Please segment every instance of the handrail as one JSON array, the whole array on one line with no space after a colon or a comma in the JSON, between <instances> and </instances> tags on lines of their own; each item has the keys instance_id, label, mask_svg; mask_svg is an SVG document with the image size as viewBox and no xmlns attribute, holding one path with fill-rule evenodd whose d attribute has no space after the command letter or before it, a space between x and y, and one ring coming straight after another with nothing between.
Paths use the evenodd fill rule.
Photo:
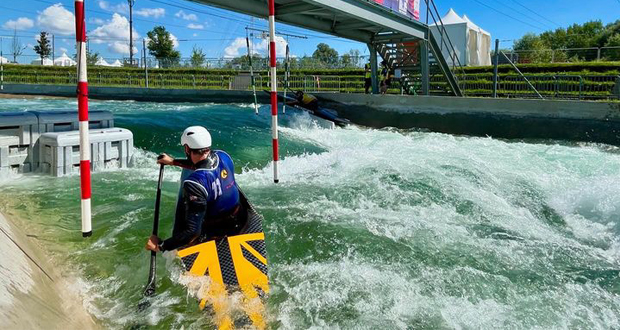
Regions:
<instances>
[{"instance_id":1,"label":"handrail","mask_svg":"<svg viewBox=\"0 0 620 330\"><path fill-rule=\"evenodd\" d=\"M465 72L459 58L456 54L455 48L450 38L444 25L438 10L433 0L425 0L427 7L427 18L429 13L436 27L440 28L441 40L439 45L442 52L443 48L444 43L449 53L449 56L452 61L452 71L454 71L456 66L458 67L460 75L465 76ZM460 79L455 76L457 83L463 91L465 87L460 85L464 83L464 79ZM433 11L431 12L429 2L432 6ZM447 44L444 40L444 33L447 40ZM437 21L439 19L439 25ZM430 32L430 26L429 28L429 34ZM435 17L436 14L437 19Z\"/></svg>"},{"instance_id":2,"label":"handrail","mask_svg":"<svg viewBox=\"0 0 620 330\"><path fill-rule=\"evenodd\" d=\"M518 68L506 55L506 54L501 51L499 51L500 54L504 56L504 57L518 74L524 79L532 90L537 94L539 98L544 99L544 98L533 85Z\"/></svg>"}]
</instances>

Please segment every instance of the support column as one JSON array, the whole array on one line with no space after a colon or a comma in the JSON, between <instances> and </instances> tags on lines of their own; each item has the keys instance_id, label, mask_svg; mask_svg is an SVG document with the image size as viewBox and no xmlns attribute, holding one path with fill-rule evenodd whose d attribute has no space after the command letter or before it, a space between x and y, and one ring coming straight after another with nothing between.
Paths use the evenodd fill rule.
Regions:
<instances>
[{"instance_id":1,"label":"support column","mask_svg":"<svg viewBox=\"0 0 620 330\"><path fill-rule=\"evenodd\" d=\"M422 95L430 95L430 67L429 56L428 37L424 40L420 40L421 64L421 83Z\"/></svg>"},{"instance_id":2,"label":"support column","mask_svg":"<svg viewBox=\"0 0 620 330\"><path fill-rule=\"evenodd\" d=\"M497 94L499 78L498 74L499 58L499 50L500 40L496 38L495 49L495 61L494 66L493 87L493 98L497 98Z\"/></svg>"},{"instance_id":3,"label":"support column","mask_svg":"<svg viewBox=\"0 0 620 330\"><path fill-rule=\"evenodd\" d=\"M370 54L371 73L372 89L372 94L379 94L379 83L377 74L378 72L377 52L371 43L367 44Z\"/></svg>"}]
</instances>

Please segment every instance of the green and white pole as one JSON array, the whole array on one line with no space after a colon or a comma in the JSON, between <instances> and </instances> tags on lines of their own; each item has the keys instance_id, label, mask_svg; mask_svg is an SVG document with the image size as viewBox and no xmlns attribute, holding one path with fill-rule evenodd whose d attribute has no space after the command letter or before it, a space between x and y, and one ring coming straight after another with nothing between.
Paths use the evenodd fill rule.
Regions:
<instances>
[{"instance_id":1,"label":"green and white pole","mask_svg":"<svg viewBox=\"0 0 620 330\"><path fill-rule=\"evenodd\" d=\"M256 90L255 78L253 70L252 58L252 54L250 46L249 37L247 27L246 28L246 42L248 53L248 57L250 69L251 81L252 91L253 89L254 103L255 113L258 114L258 106Z\"/></svg>"},{"instance_id":2,"label":"green and white pole","mask_svg":"<svg viewBox=\"0 0 620 330\"><path fill-rule=\"evenodd\" d=\"M290 49L287 41L286 50L285 64L284 85L284 96L283 109L283 113L285 113L286 107L286 101L287 91L289 88L290 67L290 61L289 63L290 55Z\"/></svg>"}]
</instances>

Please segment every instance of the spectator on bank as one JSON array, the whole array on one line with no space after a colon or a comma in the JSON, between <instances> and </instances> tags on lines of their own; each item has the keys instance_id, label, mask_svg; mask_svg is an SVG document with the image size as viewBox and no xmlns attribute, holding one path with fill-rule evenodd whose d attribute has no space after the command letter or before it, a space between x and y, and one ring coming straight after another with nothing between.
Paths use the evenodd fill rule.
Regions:
<instances>
[{"instance_id":1,"label":"spectator on bank","mask_svg":"<svg viewBox=\"0 0 620 330\"><path fill-rule=\"evenodd\" d=\"M366 94L370 94L370 89L372 86L372 78L371 67L371 63L367 63L365 66L365 77L364 81L365 85L365 92Z\"/></svg>"}]
</instances>

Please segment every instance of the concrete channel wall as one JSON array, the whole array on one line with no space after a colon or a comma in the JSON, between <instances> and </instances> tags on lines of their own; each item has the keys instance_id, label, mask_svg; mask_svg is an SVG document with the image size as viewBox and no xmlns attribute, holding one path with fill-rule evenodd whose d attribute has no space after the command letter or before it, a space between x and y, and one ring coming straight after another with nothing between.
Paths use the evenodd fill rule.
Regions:
<instances>
[{"instance_id":1,"label":"concrete channel wall","mask_svg":"<svg viewBox=\"0 0 620 330\"><path fill-rule=\"evenodd\" d=\"M445 133L513 139L553 139L605 143L620 146L620 103L612 102L564 101L540 100L473 98L418 96L374 95L334 93L315 93L323 106L336 110L341 117L350 119L354 123L374 128L393 127L407 129L414 128ZM135 88L91 87L89 93L92 99L130 100L160 102L205 102L228 103L253 103L251 92L243 91ZM35 85L5 85L3 93L75 97L75 87L69 86ZM259 91L258 95L260 103L269 103L268 95Z\"/></svg>"},{"instance_id":2,"label":"concrete channel wall","mask_svg":"<svg viewBox=\"0 0 620 330\"><path fill-rule=\"evenodd\" d=\"M387 95L331 94L314 94L320 99L322 104L337 111L339 115L359 124L372 127L416 128L445 133L513 139L553 139L605 143L620 146L620 103L614 102L561 101L549 100L466 98L422 96L415 97Z\"/></svg>"}]
</instances>

